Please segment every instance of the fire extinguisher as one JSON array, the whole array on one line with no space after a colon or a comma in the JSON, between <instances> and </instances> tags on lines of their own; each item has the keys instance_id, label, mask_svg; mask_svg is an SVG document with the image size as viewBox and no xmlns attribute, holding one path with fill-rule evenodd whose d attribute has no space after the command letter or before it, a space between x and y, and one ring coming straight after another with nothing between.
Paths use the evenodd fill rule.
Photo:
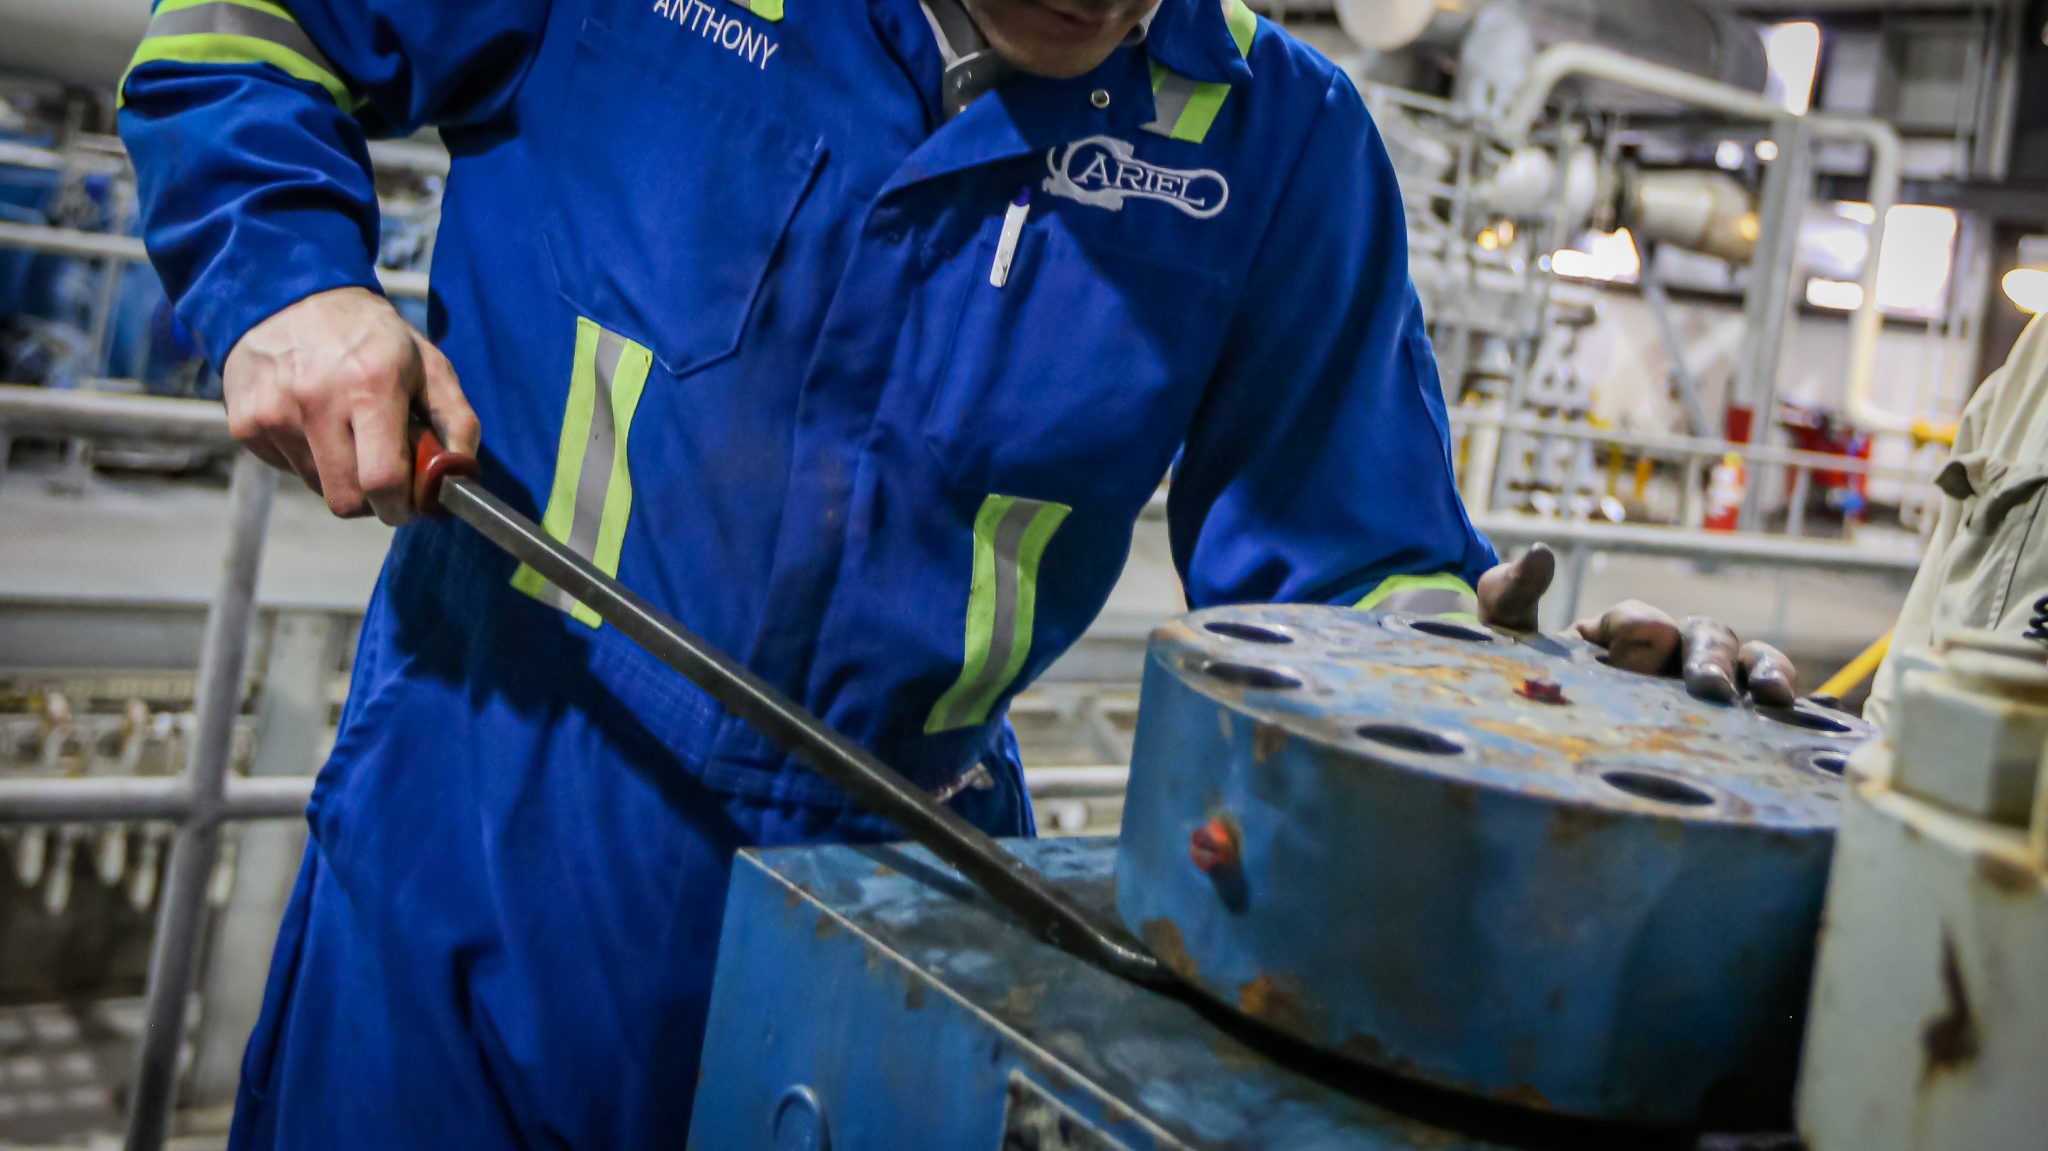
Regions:
<instances>
[{"instance_id":1,"label":"fire extinguisher","mask_svg":"<svg viewBox=\"0 0 2048 1151\"><path fill-rule=\"evenodd\" d=\"M1704 527L1709 531L1730 532L1737 530L1740 511L1745 498L1746 472L1742 458L1736 453L1727 453L1711 471L1707 497Z\"/></svg>"}]
</instances>

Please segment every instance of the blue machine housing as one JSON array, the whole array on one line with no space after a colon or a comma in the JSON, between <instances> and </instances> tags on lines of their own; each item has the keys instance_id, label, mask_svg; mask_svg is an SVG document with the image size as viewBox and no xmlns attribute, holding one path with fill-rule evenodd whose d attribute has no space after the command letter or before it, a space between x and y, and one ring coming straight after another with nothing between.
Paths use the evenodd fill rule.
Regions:
<instances>
[{"instance_id":1,"label":"blue machine housing","mask_svg":"<svg viewBox=\"0 0 2048 1151\"><path fill-rule=\"evenodd\" d=\"M1346 1058L1491 1099L1559 1113L1650 1123L1691 1124L1713 1105L1789 1098L1838 804L1843 756L1868 730L1847 717L1810 706L1772 714L1693 701L1679 685L1602 667L1589 647L1545 638L1523 645L1468 625L1315 607L1259 606L1200 612L1159 629L1150 646L1117 869L1118 914L1177 973L1230 1007Z\"/></svg>"},{"instance_id":2,"label":"blue machine housing","mask_svg":"<svg viewBox=\"0 0 2048 1151\"><path fill-rule=\"evenodd\" d=\"M1276 1058L1259 1039L1219 1025L1219 1014L1129 983L1042 943L922 848L825 847L742 853L735 866L689 1146L692 1151L1482 1151L1528 1145L1475 1105L1425 1119L1433 1103L1399 1080L1325 1058L1322 1069ZM1005 845L1105 921L1112 915L1112 841L1050 840ZM1576 1130L1559 1140L1555 1130L1532 1145L1642 1149L1645 1143ZM1511 1118L1507 1126L1527 1132L1531 1122Z\"/></svg>"}]
</instances>

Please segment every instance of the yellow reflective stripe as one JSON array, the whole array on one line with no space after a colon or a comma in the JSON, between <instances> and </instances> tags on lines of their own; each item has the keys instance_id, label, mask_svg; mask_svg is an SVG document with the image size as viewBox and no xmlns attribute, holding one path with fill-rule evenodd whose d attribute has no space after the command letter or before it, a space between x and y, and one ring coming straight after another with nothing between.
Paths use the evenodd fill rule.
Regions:
<instances>
[{"instance_id":1,"label":"yellow reflective stripe","mask_svg":"<svg viewBox=\"0 0 2048 1151\"><path fill-rule=\"evenodd\" d=\"M1404 611L1419 614L1454 616L1471 615L1476 619L1477 595L1473 588L1459 577L1447 574L1391 575L1353 606L1358 610Z\"/></svg>"},{"instance_id":2,"label":"yellow reflective stripe","mask_svg":"<svg viewBox=\"0 0 2048 1151\"><path fill-rule=\"evenodd\" d=\"M1205 139L1232 87L1227 83L1194 81L1178 75L1154 60L1151 65L1151 79L1155 102L1155 118L1142 127L1149 131L1187 142L1200 143ZM1257 15L1241 0L1223 0L1227 27L1241 56L1248 57L1257 29Z\"/></svg>"},{"instance_id":3,"label":"yellow reflective stripe","mask_svg":"<svg viewBox=\"0 0 2048 1151\"><path fill-rule=\"evenodd\" d=\"M1248 57L1257 26L1257 14L1242 0L1226 0L1225 7L1227 25L1241 57Z\"/></svg>"},{"instance_id":4,"label":"yellow reflective stripe","mask_svg":"<svg viewBox=\"0 0 2048 1151\"><path fill-rule=\"evenodd\" d=\"M285 7L263 0L165 0L153 13L149 28L118 85L117 105L125 104L125 86L135 67L152 62L235 65L268 64L295 78L321 86L342 109L353 112L360 102Z\"/></svg>"},{"instance_id":5,"label":"yellow reflective stripe","mask_svg":"<svg viewBox=\"0 0 2048 1151\"><path fill-rule=\"evenodd\" d=\"M541 528L610 575L616 575L632 502L627 435L653 362L650 350L579 316L568 398L558 448L557 464ZM547 582L538 572L522 564L511 579L515 589L558 607L586 626L598 627L601 621L595 612Z\"/></svg>"},{"instance_id":6,"label":"yellow reflective stripe","mask_svg":"<svg viewBox=\"0 0 2048 1151\"><path fill-rule=\"evenodd\" d=\"M980 725L1028 661L1034 627L1037 575L1043 552L1071 509L1068 505L991 494L978 511L974 527L974 555L965 630L963 666L959 678L935 704L923 728L927 734Z\"/></svg>"},{"instance_id":7,"label":"yellow reflective stripe","mask_svg":"<svg viewBox=\"0 0 2048 1151\"><path fill-rule=\"evenodd\" d=\"M212 4L221 3L265 13L297 24L296 18L282 5L266 0L162 0L153 11L153 16L159 16L182 10L207 6Z\"/></svg>"},{"instance_id":8,"label":"yellow reflective stripe","mask_svg":"<svg viewBox=\"0 0 2048 1151\"><path fill-rule=\"evenodd\" d=\"M1175 121L1169 133L1171 138L1198 143L1204 140L1230 91L1230 85L1223 83L1201 83L1195 85L1181 113Z\"/></svg>"}]
</instances>

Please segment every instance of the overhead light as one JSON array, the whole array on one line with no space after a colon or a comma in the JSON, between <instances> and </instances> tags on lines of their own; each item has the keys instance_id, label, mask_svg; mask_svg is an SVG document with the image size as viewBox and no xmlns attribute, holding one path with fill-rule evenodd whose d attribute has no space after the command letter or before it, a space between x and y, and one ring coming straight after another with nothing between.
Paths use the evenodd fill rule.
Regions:
<instances>
[{"instance_id":1,"label":"overhead light","mask_svg":"<svg viewBox=\"0 0 2048 1151\"><path fill-rule=\"evenodd\" d=\"M1722 170L1733 171L1739 170L1743 165L1745 157L1742 145L1734 140L1723 140L1717 145L1715 153L1715 162Z\"/></svg>"},{"instance_id":2,"label":"overhead light","mask_svg":"<svg viewBox=\"0 0 2048 1151\"><path fill-rule=\"evenodd\" d=\"M1877 275L1877 304L1888 313L1926 317L1939 316L1947 300L1953 268L1958 222L1956 212L1944 206L1896 205L1888 211ZM1806 242L1842 273L1867 261L1869 246L1866 234L1810 229ZM1809 282L1808 303L1820 308L1852 310L1863 302L1860 287L1852 297L1845 289L1821 286L1849 281L1819 279ZM1836 217L1867 226L1875 221L1875 212L1868 203L1838 202L1832 206Z\"/></svg>"},{"instance_id":3,"label":"overhead light","mask_svg":"<svg viewBox=\"0 0 2048 1151\"><path fill-rule=\"evenodd\" d=\"M1638 279L1641 269L1641 258L1631 232L1626 228L1610 233L1592 233L1582 248L1559 249L1551 255L1550 269L1561 277L1604 282L1633 282Z\"/></svg>"},{"instance_id":4,"label":"overhead light","mask_svg":"<svg viewBox=\"0 0 2048 1151\"><path fill-rule=\"evenodd\" d=\"M1861 285L1857 282L1816 278L1808 281L1806 289L1806 302L1817 308L1840 311L1853 311L1861 306L1864 295Z\"/></svg>"},{"instance_id":5,"label":"overhead light","mask_svg":"<svg viewBox=\"0 0 2048 1151\"><path fill-rule=\"evenodd\" d=\"M1766 95L1791 115L1804 115L1810 108L1821 46L1821 29L1810 20L1771 26L1762 31L1768 68Z\"/></svg>"},{"instance_id":6,"label":"overhead light","mask_svg":"<svg viewBox=\"0 0 2048 1151\"><path fill-rule=\"evenodd\" d=\"M1759 140L1755 146L1755 154L1760 161L1768 163L1777 160L1779 153L1778 145L1772 139Z\"/></svg>"}]
</instances>

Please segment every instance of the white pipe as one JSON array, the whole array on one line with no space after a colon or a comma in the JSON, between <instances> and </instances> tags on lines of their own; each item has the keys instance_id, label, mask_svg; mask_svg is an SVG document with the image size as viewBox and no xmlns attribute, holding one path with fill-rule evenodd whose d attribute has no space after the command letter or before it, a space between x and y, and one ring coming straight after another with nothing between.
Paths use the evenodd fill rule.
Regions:
<instances>
[{"instance_id":1,"label":"white pipe","mask_svg":"<svg viewBox=\"0 0 2048 1151\"><path fill-rule=\"evenodd\" d=\"M1542 50L1532 65L1528 76L1499 125L1502 137L1509 146L1522 146L1547 106L1556 87L1571 76L1585 76L1633 88L1740 119L1776 120L1789 115L1778 104L1752 92L1591 44L1563 43ZM1861 281L1862 298L1850 321L1851 343L1845 401L1851 421L1872 432L1906 433L1915 425L1912 416L1879 408L1873 398L1873 378L1882 319L1876 292L1886 217L1898 198L1902 144L1895 128L1883 120L1813 112L1804 117L1814 138L1862 142L1870 147L1869 200L1875 216Z\"/></svg>"}]
</instances>

